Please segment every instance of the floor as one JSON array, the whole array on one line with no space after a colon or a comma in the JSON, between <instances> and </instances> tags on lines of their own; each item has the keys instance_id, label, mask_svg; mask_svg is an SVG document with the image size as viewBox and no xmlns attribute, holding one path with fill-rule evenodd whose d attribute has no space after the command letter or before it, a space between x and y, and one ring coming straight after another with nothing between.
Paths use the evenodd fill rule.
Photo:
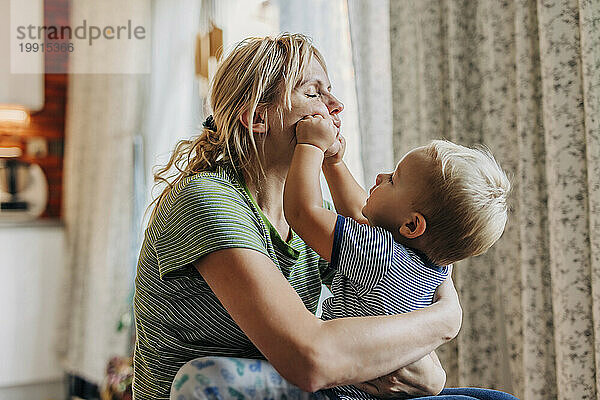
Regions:
<instances>
[{"instance_id":1,"label":"floor","mask_svg":"<svg viewBox=\"0 0 600 400\"><path fill-rule=\"evenodd\" d=\"M60 380L59 381L17 386L5 387L0 387L0 400L65 400L67 388L66 385L66 381Z\"/></svg>"}]
</instances>

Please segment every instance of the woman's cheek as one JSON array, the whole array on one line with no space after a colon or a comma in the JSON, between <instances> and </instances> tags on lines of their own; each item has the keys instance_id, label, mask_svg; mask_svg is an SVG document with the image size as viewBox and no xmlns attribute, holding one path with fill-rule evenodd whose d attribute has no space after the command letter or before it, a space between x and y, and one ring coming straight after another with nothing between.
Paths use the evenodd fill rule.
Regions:
<instances>
[{"instance_id":1,"label":"woman's cheek","mask_svg":"<svg viewBox=\"0 0 600 400\"><path fill-rule=\"evenodd\" d=\"M320 115L324 117L326 117L329 115L329 111L323 102L319 100L314 101L316 104L311 107L312 110L311 115L319 114Z\"/></svg>"}]
</instances>

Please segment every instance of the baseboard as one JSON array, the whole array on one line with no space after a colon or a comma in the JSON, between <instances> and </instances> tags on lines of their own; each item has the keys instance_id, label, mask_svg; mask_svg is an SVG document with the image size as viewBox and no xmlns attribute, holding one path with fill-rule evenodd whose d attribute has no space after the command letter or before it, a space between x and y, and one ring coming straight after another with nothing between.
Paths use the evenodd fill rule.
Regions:
<instances>
[{"instance_id":1,"label":"baseboard","mask_svg":"<svg viewBox=\"0 0 600 400\"><path fill-rule=\"evenodd\" d=\"M0 387L0 400L63 400L67 398L67 393L66 376L65 379L56 381L35 383L23 385Z\"/></svg>"}]
</instances>

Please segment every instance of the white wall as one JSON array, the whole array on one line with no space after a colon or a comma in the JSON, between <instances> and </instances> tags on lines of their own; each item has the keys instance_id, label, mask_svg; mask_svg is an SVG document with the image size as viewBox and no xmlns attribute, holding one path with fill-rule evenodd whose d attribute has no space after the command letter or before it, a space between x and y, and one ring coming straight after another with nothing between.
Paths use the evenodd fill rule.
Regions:
<instances>
[{"instance_id":1,"label":"white wall","mask_svg":"<svg viewBox=\"0 0 600 400\"><path fill-rule=\"evenodd\" d=\"M28 226L8 225L0 225L0 388L4 387L57 380L64 376L55 352L57 332L59 297L62 285L60 281L63 272L65 256L64 228L60 224L39 222Z\"/></svg>"}]
</instances>

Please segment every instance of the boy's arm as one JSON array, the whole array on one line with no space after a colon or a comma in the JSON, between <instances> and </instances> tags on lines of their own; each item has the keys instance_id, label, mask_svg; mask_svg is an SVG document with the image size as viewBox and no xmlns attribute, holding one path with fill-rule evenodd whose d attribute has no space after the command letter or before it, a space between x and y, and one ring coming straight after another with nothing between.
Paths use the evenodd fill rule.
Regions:
<instances>
[{"instance_id":1,"label":"boy's arm","mask_svg":"<svg viewBox=\"0 0 600 400\"><path fill-rule=\"evenodd\" d=\"M332 196L336 210L340 214L346 217L350 217L360 223L367 224L368 222L361 212L368 196L365 190L356 181L344 162L341 159L336 162L324 162L322 168Z\"/></svg>"},{"instance_id":2,"label":"boy's arm","mask_svg":"<svg viewBox=\"0 0 600 400\"><path fill-rule=\"evenodd\" d=\"M337 214L324 208L320 185L319 175L325 152L336 140L336 129L331 118L325 118L319 115L307 116L296 124L296 145L286 180L284 191L284 212L287 221L301 238L323 258L331 262L331 257Z\"/></svg>"},{"instance_id":3,"label":"boy's arm","mask_svg":"<svg viewBox=\"0 0 600 400\"><path fill-rule=\"evenodd\" d=\"M286 219L299 236L324 259L331 261L334 233L337 216L335 212L323 208L323 203L319 179L320 171L324 156L324 151L317 146L306 143L298 143L295 148L290 168L286 180L284 192L284 210Z\"/></svg>"}]
</instances>

